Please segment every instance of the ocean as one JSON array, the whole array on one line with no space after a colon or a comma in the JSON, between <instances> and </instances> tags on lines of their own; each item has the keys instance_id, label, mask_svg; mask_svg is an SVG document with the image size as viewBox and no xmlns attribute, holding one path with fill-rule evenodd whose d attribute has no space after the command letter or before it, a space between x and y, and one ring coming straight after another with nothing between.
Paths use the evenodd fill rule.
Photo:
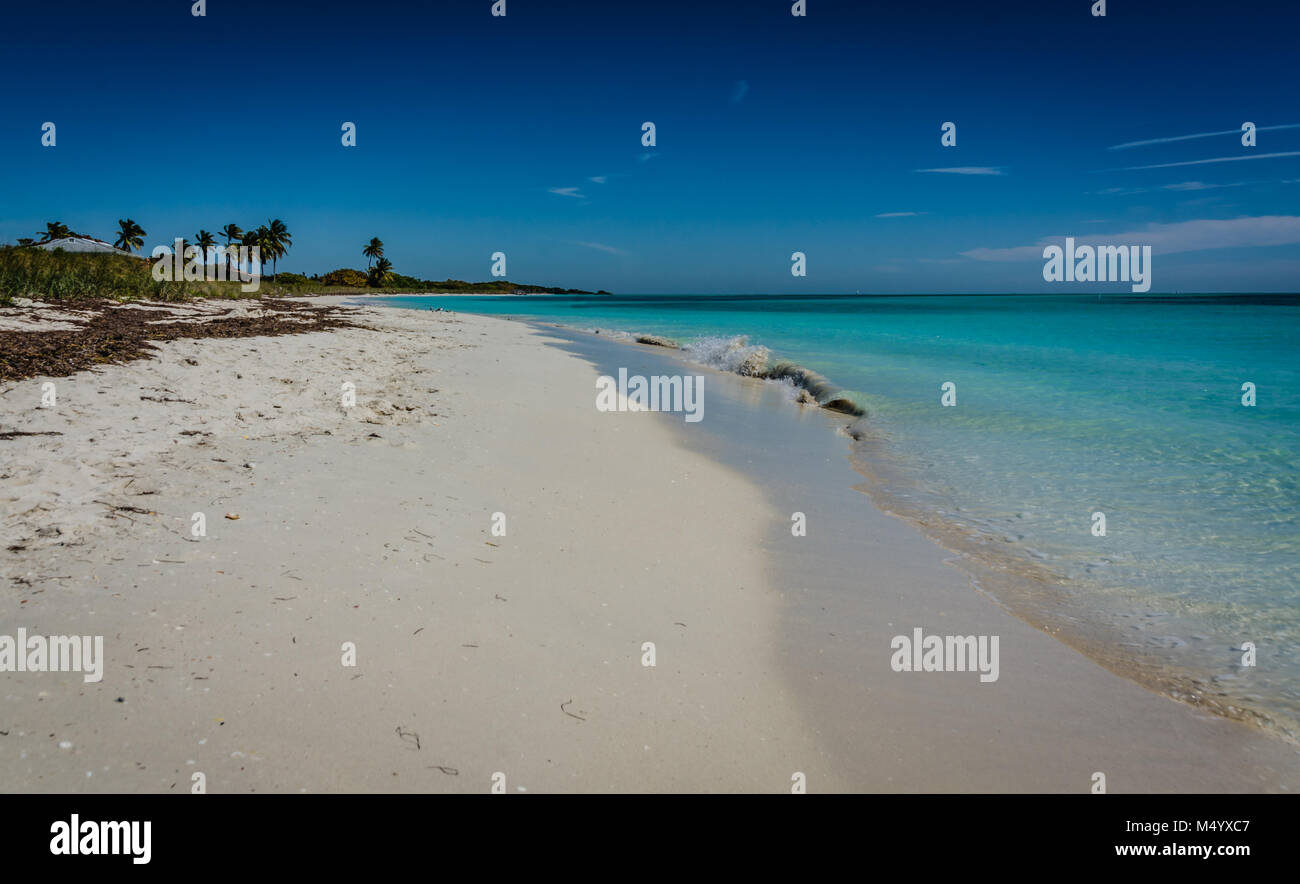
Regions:
<instances>
[{"instance_id":1,"label":"ocean","mask_svg":"<svg viewBox=\"0 0 1300 884\"><path fill-rule=\"evenodd\" d=\"M703 295L468 297L423 296L383 299L396 307L436 308L540 321L609 334L658 334L686 344L686 358L731 371L762 349L825 376L834 392L818 389L820 399L841 394L865 407L869 439L858 450L876 476L873 495L953 548L985 561L983 587L1003 604L1116 669L1177 697L1296 737L1300 730L1300 419L1300 295L769 296ZM946 383L956 405L941 404Z\"/></svg>"}]
</instances>

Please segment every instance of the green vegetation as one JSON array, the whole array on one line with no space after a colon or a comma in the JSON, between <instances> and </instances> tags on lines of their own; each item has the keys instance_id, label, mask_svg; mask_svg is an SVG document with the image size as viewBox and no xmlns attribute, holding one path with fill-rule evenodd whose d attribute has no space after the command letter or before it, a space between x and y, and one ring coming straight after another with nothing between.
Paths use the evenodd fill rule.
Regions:
<instances>
[{"instance_id":1,"label":"green vegetation","mask_svg":"<svg viewBox=\"0 0 1300 884\"><path fill-rule=\"evenodd\" d=\"M346 268L336 269L319 278L311 277L323 288L321 293L329 293L328 289L343 286L351 288L371 288L387 294L417 293L480 294L484 295L521 293L530 294L594 294L589 291L514 283L507 280L496 280L485 282L469 282L461 280L423 280L391 271L391 262L381 257L369 271ZM377 273L383 267L382 283ZM603 290L595 294L611 294Z\"/></svg>"},{"instance_id":2,"label":"green vegetation","mask_svg":"<svg viewBox=\"0 0 1300 884\"><path fill-rule=\"evenodd\" d=\"M68 227L60 222L47 222L47 227L45 232L41 234L43 241L47 242L51 240L70 236L72 233Z\"/></svg>"},{"instance_id":3,"label":"green vegetation","mask_svg":"<svg viewBox=\"0 0 1300 884\"><path fill-rule=\"evenodd\" d=\"M314 283L311 279L303 275L292 273L286 271L277 274L275 282L277 286L302 286L309 287Z\"/></svg>"},{"instance_id":4,"label":"green vegetation","mask_svg":"<svg viewBox=\"0 0 1300 884\"><path fill-rule=\"evenodd\" d=\"M428 287L423 281L416 278L393 272L390 272L387 277L386 284L388 288L400 291L409 292L420 292L427 291Z\"/></svg>"},{"instance_id":5,"label":"green vegetation","mask_svg":"<svg viewBox=\"0 0 1300 884\"><path fill-rule=\"evenodd\" d=\"M329 272L319 279L321 284L328 287L346 286L356 288L364 287L367 283L367 274L351 269L345 268Z\"/></svg>"},{"instance_id":6,"label":"green vegetation","mask_svg":"<svg viewBox=\"0 0 1300 884\"><path fill-rule=\"evenodd\" d=\"M150 261L129 255L66 252L62 250L49 251L35 248L0 246L0 304L10 305L15 296L49 299L96 298L145 298L159 300L174 300L198 296L230 297L240 295L238 283L213 283L159 282L152 278Z\"/></svg>"},{"instance_id":7,"label":"green vegetation","mask_svg":"<svg viewBox=\"0 0 1300 884\"><path fill-rule=\"evenodd\" d=\"M239 226L233 223L228 223L223 227L221 232L224 236L226 240L227 253L226 260L228 278L232 277L233 262L230 255L230 251L234 241L242 240L244 232Z\"/></svg>"},{"instance_id":8,"label":"green vegetation","mask_svg":"<svg viewBox=\"0 0 1300 884\"><path fill-rule=\"evenodd\" d=\"M528 294L593 294L589 291L513 283L506 280L497 280L473 283L460 280L447 279L440 281L426 280L422 282L423 291L435 293L509 294L517 292ZM595 294L610 294L602 290Z\"/></svg>"},{"instance_id":9,"label":"green vegetation","mask_svg":"<svg viewBox=\"0 0 1300 884\"><path fill-rule=\"evenodd\" d=\"M140 248L143 244L143 237L147 234L133 219L121 219L118 221L119 229L118 240L114 243L115 247L128 251L133 251Z\"/></svg>"},{"instance_id":10,"label":"green vegetation","mask_svg":"<svg viewBox=\"0 0 1300 884\"><path fill-rule=\"evenodd\" d=\"M203 264L207 265L210 250L215 247L216 243L214 236L207 230L201 229L195 237L195 243L200 252Z\"/></svg>"},{"instance_id":11,"label":"green vegetation","mask_svg":"<svg viewBox=\"0 0 1300 884\"><path fill-rule=\"evenodd\" d=\"M269 248L263 249L263 255L269 255L273 263L272 278L275 279L275 268L279 258L284 256L292 244L292 237L283 221L275 219L268 222L267 233L263 244Z\"/></svg>"},{"instance_id":12,"label":"green vegetation","mask_svg":"<svg viewBox=\"0 0 1300 884\"><path fill-rule=\"evenodd\" d=\"M259 248L262 263L270 262L272 266L271 280L275 280L275 269L280 258L284 257L292 243L292 236L281 219L273 219L253 230L249 230L241 234L227 233L228 240L234 239L238 234L240 245ZM235 224L227 224L226 229L240 230Z\"/></svg>"},{"instance_id":13,"label":"green vegetation","mask_svg":"<svg viewBox=\"0 0 1300 884\"><path fill-rule=\"evenodd\" d=\"M391 276L392 264L387 258L379 257L375 262L374 266L370 271L367 282L372 287L378 288L387 284Z\"/></svg>"},{"instance_id":14,"label":"green vegetation","mask_svg":"<svg viewBox=\"0 0 1300 884\"><path fill-rule=\"evenodd\" d=\"M11 306L14 298L55 299L95 298L177 300L194 297L234 297L251 298L282 295L347 294L363 290L386 294L433 293L504 294L592 294L581 290L520 284L504 280L472 283L461 280L423 280L395 272L381 239L373 236L360 252L368 259L366 271L342 267L320 276L277 272L278 260L286 255L294 240L283 220L271 218L266 224L248 230L229 222L216 235L201 228L191 241L182 239L182 256L192 244L206 266L215 249L216 261L224 260L232 281L155 281L150 258L128 254L66 252L31 247L69 236L80 236L59 221L48 222L39 239L21 238L16 246L0 246L0 306ZM231 254L221 255L216 236L224 237L227 248L259 247L263 264L270 262L272 274L262 279L259 292L243 292ZM130 253L143 247L146 233L140 225L130 219L119 219L116 247Z\"/></svg>"}]
</instances>

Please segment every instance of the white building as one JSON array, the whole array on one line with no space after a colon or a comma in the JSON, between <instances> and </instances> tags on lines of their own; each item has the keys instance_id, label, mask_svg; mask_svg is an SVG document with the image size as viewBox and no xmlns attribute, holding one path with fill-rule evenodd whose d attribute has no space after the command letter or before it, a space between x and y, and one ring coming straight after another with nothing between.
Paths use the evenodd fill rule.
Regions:
<instances>
[{"instance_id":1,"label":"white building","mask_svg":"<svg viewBox=\"0 0 1300 884\"><path fill-rule=\"evenodd\" d=\"M38 248L49 250L61 249L69 252L131 254L133 253L117 248L109 243L95 238L79 235L70 236L34 244Z\"/></svg>"}]
</instances>

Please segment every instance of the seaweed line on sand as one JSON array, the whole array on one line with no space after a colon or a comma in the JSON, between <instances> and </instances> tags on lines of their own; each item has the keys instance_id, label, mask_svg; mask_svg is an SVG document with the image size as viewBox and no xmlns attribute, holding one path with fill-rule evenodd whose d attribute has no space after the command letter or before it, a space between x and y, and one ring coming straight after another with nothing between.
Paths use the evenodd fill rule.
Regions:
<instances>
[{"instance_id":1,"label":"seaweed line on sand","mask_svg":"<svg viewBox=\"0 0 1300 884\"><path fill-rule=\"evenodd\" d=\"M36 376L63 377L101 365L122 363L156 356L157 349L152 342L188 338L233 338L295 334L355 326L348 317L353 310L335 305L323 306L278 299L272 302L260 302L256 314L232 309L228 315L174 316L185 304L133 302L128 306L109 300L78 302L79 327L71 329L0 329L0 380L20 380ZM18 308L23 318L38 320L46 307L39 305L32 308ZM159 312L171 314L160 318Z\"/></svg>"}]
</instances>

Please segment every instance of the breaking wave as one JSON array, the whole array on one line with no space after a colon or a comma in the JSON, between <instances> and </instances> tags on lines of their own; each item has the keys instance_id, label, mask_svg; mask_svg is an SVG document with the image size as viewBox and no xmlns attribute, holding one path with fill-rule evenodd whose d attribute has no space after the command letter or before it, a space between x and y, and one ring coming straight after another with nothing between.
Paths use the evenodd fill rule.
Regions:
<instances>
[{"instance_id":1,"label":"breaking wave","mask_svg":"<svg viewBox=\"0 0 1300 884\"><path fill-rule=\"evenodd\" d=\"M748 336L708 336L683 344L659 335L636 334L607 328L586 328L585 331L625 342L632 342L676 349L692 362L729 373L785 384L793 401L801 405L818 407L856 417L866 417L866 409L841 391L820 373L786 360L773 361L770 349L762 345L749 343Z\"/></svg>"},{"instance_id":2,"label":"breaking wave","mask_svg":"<svg viewBox=\"0 0 1300 884\"><path fill-rule=\"evenodd\" d=\"M693 361L709 367L743 376L763 379L787 385L794 401L802 405L813 405L857 417L867 415L866 409L845 395L824 376L813 370L789 361L773 361L769 348L758 344L751 344L747 336L707 336L680 347L683 354Z\"/></svg>"}]
</instances>

